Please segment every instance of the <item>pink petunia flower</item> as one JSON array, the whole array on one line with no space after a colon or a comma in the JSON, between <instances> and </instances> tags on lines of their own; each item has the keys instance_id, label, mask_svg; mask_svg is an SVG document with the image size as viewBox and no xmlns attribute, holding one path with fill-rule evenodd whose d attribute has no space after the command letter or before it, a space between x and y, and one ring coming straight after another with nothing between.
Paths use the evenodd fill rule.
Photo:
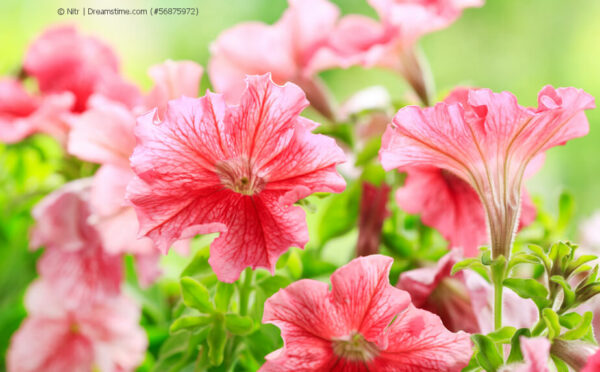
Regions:
<instances>
[{"instance_id":1,"label":"pink petunia flower","mask_svg":"<svg viewBox=\"0 0 600 372\"><path fill-rule=\"evenodd\" d=\"M160 255L151 239L137 236L139 226L135 212L125 199L127 185L134 176L129 164L129 158L133 152L136 143L134 131L136 115L157 107L160 113L165 111L168 100L185 96L196 97L203 67L191 61L169 61L149 68L149 75L153 78L155 85L148 95L139 100L145 103L131 109L120 102L113 101L100 95L93 95L88 101L88 109L81 115L71 117L69 121L72 128L70 133L68 150L72 154L86 161L103 164L94 177L90 200L94 222L103 240L105 249L112 254L129 253L136 255L136 266L141 284L146 285L154 281L161 272L157 265Z\"/></svg>"},{"instance_id":2,"label":"pink petunia flower","mask_svg":"<svg viewBox=\"0 0 600 372\"><path fill-rule=\"evenodd\" d=\"M132 372L144 359L147 342L145 333L139 324L140 309L129 299L121 296L105 300L92 307L84 307L76 309L65 308L54 291L53 284L43 279L37 281L29 288L25 301L29 316L13 336L7 356L7 372L88 372L92 370L103 372Z\"/></svg>"},{"instance_id":3,"label":"pink petunia flower","mask_svg":"<svg viewBox=\"0 0 600 372\"><path fill-rule=\"evenodd\" d=\"M325 43L329 33L333 30L339 15L339 9L327 0L289 0L289 7L276 24L270 25L258 22L250 22L242 23L222 33L211 47L211 57L208 67L208 73L217 92L222 92L228 102L237 103L245 88L244 79L246 75L260 75L271 72L273 81L280 85L290 81L298 85L305 91L312 106L328 118L333 117L327 98L320 83L314 76L317 71L311 64L315 53Z\"/></svg>"},{"instance_id":4,"label":"pink petunia flower","mask_svg":"<svg viewBox=\"0 0 600 372\"><path fill-rule=\"evenodd\" d=\"M222 232L212 245L210 263L220 280L230 282L236 280L244 266L263 267L273 270L278 257L291 246L303 247L308 240L304 211L300 207L292 206L296 201L318 191L339 192L345 188L345 181L337 174L335 166L344 160L344 155L333 139L311 133L317 124L298 115L308 104L302 91L295 84L275 85L268 75L247 77L248 86L238 106L228 106L221 95L209 93L200 99L183 98L169 102L163 122L156 123L156 110L139 118L136 130L138 144L130 161L137 176L128 186L129 199L135 207L141 227L140 233L152 238L164 253L173 241L200 233Z\"/></svg>"},{"instance_id":5,"label":"pink petunia flower","mask_svg":"<svg viewBox=\"0 0 600 372\"><path fill-rule=\"evenodd\" d=\"M69 93L54 94L43 97L39 97L29 94L20 82L14 79L7 78L0 80L0 142L9 143L15 143L34 133L43 132L53 135L58 135L63 132L64 123L61 119L62 115L70 111L73 101L73 96Z\"/></svg>"},{"instance_id":6,"label":"pink petunia flower","mask_svg":"<svg viewBox=\"0 0 600 372\"><path fill-rule=\"evenodd\" d=\"M74 112L83 112L86 108L88 98L95 93L100 93L110 98L134 105L138 96L136 87L124 81L119 74L119 65L118 58L109 46L94 37L81 35L74 27L66 26L59 26L47 30L31 44L26 54L23 67L26 74L36 79L40 90L43 94L69 92L75 95L75 103L73 108Z\"/></svg>"},{"instance_id":7,"label":"pink petunia flower","mask_svg":"<svg viewBox=\"0 0 600 372\"><path fill-rule=\"evenodd\" d=\"M395 27L399 33L405 45L413 43L419 38L425 34L445 28L457 20L461 16L463 9L471 7L480 7L484 5L484 0L368 0L376 11L384 24Z\"/></svg>"},{"instance_id":8,"label":"pink petunia flower","mask_svg":"<svg viewBox=\"0 0 600 372\"><path fill-rule=\"evenodd\" d=\"M520 341L521 349L524 361L521 363L512 364L500 368L499 372L549 372L550 347L551 347L550 341L547 338L543 337L528 338L521 336Z\"/></svg>"},{"instance_id":9,"label":"pink petunia flower","mask_svg":"<svg viewBox=\"0 0 600 372\"><path fill-rule=\"evenodd\" d=\"M413 307L408 294L390 285L388 276L393 259L379 255L373 255L355 259L331 275L332 288L330 292L327 283L305 279L296 282L278 292L266 301L263 321L280 327L285 347L268 355L260 371L414 371L418 370L459 371L468 364L472 352L468 335L462 332L454 333L447 330L436 315Z\"/></svg>"},{"instance_id":10,"label":"pink petunia flower","mask_svg":"<svg viewBox=\"0 0 600 372\"><path fill-rule=\"evenodd\" d=\"M572 88L553 88L547 85L538 94L538 109L526 108L518 105L516 98L508 92L494 93L486 89L472 89L457 98L456 102L441 102L430 108L407 106L398 112L384 135L380 152L381 163L387 170L406 167L436 166L461 178L476 190L486 212L491 244L494 258L500 255L508 257L521 212L523 180L527 167L535 163L549 148L562 144L571 139L587 134L589 127L583 110L595 108L593 97L583 91Z\"/></svg>"},{"instance_id":11,"label":"pink petunia flower","mask_svg":"<svg viewBox=\"0 0 600 372\"><path fill-rule=\"evenodd\" d=\"M463 258L458 251L451 251L439 260L436 266L416 269L405 272L400 275L397 287L408 292L415 306L438 315L448 329L455 332L460 330L470 333L488 333L494 330L492 307L493 287L479 275L467 270L459 272L451 276L452 267ZM520 297L510 289L505 289L503 312L504 325L520 328L528 328L534 325L538 318L538 310L533 302Z\"/></svg>"},{"instance_id":12,"label":"pink petunia flower","mask_svg":"<svg viewBox=\"0 0 600 372\"><path fill-rule=\"evenodd\" d=\"M369 17L358 15L349 15L342 18L331 33L326 42L315 54L312 59L312 68L317 71L333 67L347 67L358 64L368 68L377 66L399 71L407 80L424 103L428 103L430 82L424 72L420 58L415 49L416 42L423 35L446 27L459 18L464 8L483 6L483 0L370 0L369 2L379 16L380 22Z\"/></svg>"},{"instance_id":13,"label":"pink petunia flower","mask_svg":"<svg viewBox=\"0 0 600 372\"><path fill-rule=\"evenodd\" d=\"M98 231L90 222L89 190L91 185L91 179L83 179L69 183L46 197L35 207L32 213L36 221L31 238L31 247L45 246L46 250L38 262L38 272L53 286L55 293L60 295L66 306L77 308L99 299L112 297L119 294L122 278L122 257L105 251Z\"/></svg>"},{"instance_id":14,"label":"pink petunia flower","mask_svg":"<svg viewBox=\"0 0 600 372\"><path fill-rule=\"evenodd\" d=\"M478 247L489 242L485 212L482 204L476 192L468 183L447 170L430 166L410 167L402 169L407 175L404 185L396 191L396 200L398 204L404 211L414 214L420 214L424 224L436 228L448 241L452 249L461 248L467 257L477 256L479 252ZM522 193L521 210L519 228L529 225L535 219L536 209L528 193L524 189Z\"/></svg>"}]
</instances>

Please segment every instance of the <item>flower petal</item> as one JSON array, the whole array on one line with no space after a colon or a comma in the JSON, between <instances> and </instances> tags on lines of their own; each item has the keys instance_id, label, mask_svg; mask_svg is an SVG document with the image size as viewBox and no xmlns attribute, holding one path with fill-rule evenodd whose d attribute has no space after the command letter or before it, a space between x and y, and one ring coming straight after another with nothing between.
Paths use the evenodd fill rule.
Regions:
<instances>
[{"instance_id":1,"label":"flower petal","mask_svg":"<svg viewBox=\"0 0 600 372\"><path fill-rule=\"evenodd\" d=\"M410 305L405 311L398 315L389 328L389 346L372 363L375 370L413 371L418 370L453 371L459 371L468 364L472 353L472 349L469 335L463 332L453 333L446 329L438 316L421 309L417 309Z\"/></svg>"},{"instance_id":2,"label":"flower petal","mask_svg":"<svg viewBox=\"0 0 600 372\"><path fill-rule=\"evenodd\" d=\"M393 287L389 283L389 271L393 262L391 258L380 255L372 255L355 259L348 264L334 272L331 277L332 286L331 299L345 329L345 333L338 336L343 336L358 330L368 341L375 341L396 315L405 309L411 303L408 293Z\"/></svg>"},{"instance_id":3,"label":"flower petal","mask_svg":"<svg viewBox=\"0 0 600 372\"><path fill-rule=\"evenodd\" d=\"M35 77L39 85L40 90L45 93L52 93L68 91L76 96L75 109L78 113L84 111L88 97L95 92L99 84L104 78L105 74L111 74L118 73L119 65L118 59L112 49L101 41L93 37L81 35L74 27L63 26L48 29L31 44L26 54L24 62L24 69L28 75Z\"/></svg>"},{"instance_id":4,"label":"flower petal","mask_svg":"<svg viewBox=\"0 0 600 372\"><path fill-rule=\"evenodd\" d=\"M159 107L159 116L163 115L169 100L180 98L182 96L190 97L194 98L198 96L198 92L200 80L203 73L203 67L192 61L176 61L168 60L161 64L150 67L148 73L154 82L155 86L146 98L145 107L150 108Z\"/></svg>"},{"instance_id":5,"label":"flower petal","mask_svg":"<svg viewBox=\"0 0 600 372\"><path fill-rule=\"evenodd\" d=\"M112 101L98 95L89 98L88 109L80 115L72 116L67 120L72 128L69 136L68 151L83 160L103 164L112 164L124 167L129 167L129 157L132 153L136 143L134 134L135 118L127 107L117 102Z\"/></svg>"}]
</instances>

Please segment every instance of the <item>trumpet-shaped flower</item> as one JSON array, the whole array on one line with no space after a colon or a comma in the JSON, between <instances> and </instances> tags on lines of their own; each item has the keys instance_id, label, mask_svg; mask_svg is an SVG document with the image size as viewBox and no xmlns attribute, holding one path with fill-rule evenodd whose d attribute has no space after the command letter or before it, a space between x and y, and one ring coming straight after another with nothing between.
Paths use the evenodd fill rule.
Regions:
<instances>
[{"instance_id":1,"label":"trumpet-shaped flower","mask_svg":"<svg viewBox=\"0 0 600 372\"><path fill-rule=\"evenodd\" d=\"M455 332L460 330L470 333L487 333L493 331L492 296L493 287L479 275L470 271L461 271L452 276L451 271L453 266L462 259L459 252L455 250L450 252L440 259L436 266L416 269L405 272L400 275L397 287L408 292L415 306L439 315L447 329ZM538 319L538 309L531 300L521 298L510 289L505 289L506 293L503 300L504 322L507 326L512 326L518 328L530 328Z\"/></svg>"},{"instance_id":2,"label":"trumpet-shaped flower","mask_svg":"<svg viewBox=\"0 0 600 372\"><path fill-rule=\"evenodd\" d=\"M31 239L32 247L44 246L46 250L38 262L38 271L53 287L55 292L60 295L66 305L76 308L95 300L114 296L119 293L122 277L122 259L120 255L110 254L104 250L99 233L90 222L89 190L91 186L91 179L82 179L68 184L44 198L33 210L33 215L36 220Z\"/></svg>"},{"instance_id":3,"label":"trumpet-shaped flower","mask_svg":"<svg viewBox=\"0 0 600 372\"><path fill-rule=\"evenodd\" d=\"M404 45L409 45L425 34L447 27L454 22L461 16L463 9L470 7L479 7L484 4L484 0L369 0L370 5L375 9L383 23L396 29Z\"/></svg>"},{"instance_id":4,"label":"trumpet-shaped flower","mask_svg":"<svg viewBox=\"0 0 600 372\"><path fill-rule=\"evenodd\" d=\"M266 301L263 321L280 327L285 347L268 355L261 371L413 371L419 370L458 371L468 364L472 352L468 335L462 332L454 333L447 330L437 316L426 311L414 308L407 293L390 285L388 276L393 259L379 255L373 255L355 259L331 275L332 288L330 292L327 284L313 280L300 280L279 291Z\"/></svg>"},{"instance_id":5,"label":"trumpet-shaped flower","mask_svg":"<svg viewBox=\"0 0 600 372\"><path fill-rule=\"evenodd\" d=\"M289 7L276 24L270 25L257 22L242 23L222 33L211 47L211 57L208 68L208 73L217 92L222 92L228 102L236 103L244 91L244 79L246 75L258 75L269 73L277 84L283 84L289 81L296 83L305 91L312 106L326 116L330 117L332 113L320 83L313 78L317 70L312 64L314 54L325 43L329 33L333 30L339 15L339 9L327 0L289 0Z\"/></svg>"},{"instance_id":6,"label":"trumpet-shaped flower","mask_svg":"<svg viewBox=\"0 0 600 372\"><path fill-rule=\"evenodd\" d=\"M93 37L80 34L74 27L66 26L61 26L48 29L31 44L26 54L24 62L24 70L27 75L34 77L37 81L40 91L45 94L52 93L71 92L75 97L74 112L81 112L85 110L88 98L94 93L100 93L111 98L133 105L137 102L138 92L136 87L124 81L119 75L119 62L116 55L110 47L101 41Z\"/></svg>"},{"instance_id":7,"label":"trumpet-shaped flower","mask_svg":"<svg viewBox=\"0 0 600 372\"><path fill-rule=\"evenodd\" d=\"M419 166L434 166L444 169L467 182L477 192L486 213L494 258L500 255L508 256L521 211L521 193L526 169L548 149L587 134L589 127L583 110L595 108L593 96L574 88L554 88L547 86L538 94L538 109L521 107L514 96L508 92L494 93L486 89L472 89L454 97L454 101L437 103L434 107L421 109L415 106L407 106L398 112L384 135L380 152L380 160L385 169Z\"/></svg>"},{"instance_id":8,"label":"trumpet-shaped flower","mask_svg":"<svg viewBox=\"0 0 600 372\"><path fill-rule=\"evenodd\" d=\"M345 181L336 172L335 165L345 160L344 155L333 139L311 133L317 124L298 115L308 105L304 95L296 85L279 86L273 83L268 75L247 77L248 86L238 106L228 106L222 96L210 93L199 99L183 98L169 102L163 122L156 123L156 112L151 112L139 118L136 133L139 142L130 161L137 176L129 185L128 197L135 207L140 223L140 233L153 239L164 253L173 241L200 233L222 233L211 245L210 262L219 279L230 282L236 280L244 267L265 267L272 270L278 257L291 246L303 247L308 239L304 212L300 207L292 206L296 201L318 191L339 192L345 188Z\"/></svg>"},{"instance_id":9,"label":"trumpet-shaped flower","mask_svg":"<svg viewBox=\"0 0 600 372\"><path fill-rule=\"evenodd\" d=\"M369 17L358 15L349 15L341 18L323 46L313 56L311 66L313 70L321 70L333 67L348 67L354 65L361 65L368 68L375 66L391 69L401 73L419 96L423 102L427 103L430 83L415 48L415 44L420 37L427 33L447 27L460 16L464 8L482 6L484 0L370 0L369 2L379 15L379 22Z\"/></svg>"},{"instance_id":10,"label":"trumpet-shaped flower","mask_svg":"<svg viewBox=\"0 0 600 372\"><path fill-rule=\"evenodd\" d=\"M143 329L138 325L140 310L134 303L127 298L120 296L108 299L91 306L74 309L64 307L54 290L52 283L44 280L38 280L29 288L25 301L29 316L14 335L7 356L7 372L87 372L91 371L110 372L132 372L143 360L147 343Z\"/></svg>"},{"instance_id":11,"label":"trumpet-shaped flower","mask_svg":"<svg viewBox=\"0 0 600 372\"><path fill-rule=\"evenodd\" d=\"M424 224L436 228L449 242L451 249L461 248L467 257L476 256L479 252L478 247L489 242L484 208L476 192L467 182L447 171L438 167L422 166L403 169L407 174L404 186L398 189L396 193L396 200L399 206L408 213L419 214ZM523 189L522 196L520 222L519 226L523 227L533 222L536 214L535 207L528 193Z\"/></svg>"},{"instance_id":12,"label":"trumpet-shaped flower","mask_svg":"<svg viewBox=\"0 0 600 372\"><path fill-rule=\"evenodd\" d=\"M64 123L61 119L62 115L70 111L73 101L73 96L69 93L54 94L43 97L39 97L29 94L19 81L7 78L0 80L0 142L9 143L15 143L36 132L44 132L53 135L58 135L63 132Z\"/></svg>"}]
</instances>

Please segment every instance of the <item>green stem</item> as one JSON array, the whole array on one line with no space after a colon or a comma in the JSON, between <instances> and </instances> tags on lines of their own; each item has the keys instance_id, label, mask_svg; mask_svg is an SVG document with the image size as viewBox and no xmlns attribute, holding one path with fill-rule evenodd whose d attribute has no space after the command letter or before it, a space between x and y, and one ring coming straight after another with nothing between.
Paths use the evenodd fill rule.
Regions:
<instances>
[{"instance_id":1,"label":"green stem","mask_svg":"<svg viewBox=\"0 0 600 372\"><path fill-rule=\"evenodd\" d=\"M492 263L491 267L492 275L492 280L494 288L494 326L495 330L501 329L502 325L502 316L503 294L503 283L506 271L506 263L505 258L501 256L496 260Z\"/></svg>"},{"instance_id":2,"label":"green stem","mask_svg":"<svg viewBox=\"0 0 600 372\"><path fill-rule=\"evenodd\" d=\"M240 310L239 312L241 316L247 315L248 311L248 306L250 294L252 287L253 277L254 273L252 269L249 267L245 269L244 281L240 289Z\"/></svg>"},{"instance_id":3,"label":"green stem","mask_svg":"<svg viewBox=\"0 0 600 372\"><path fill-rule=\"evenodd\" d=\"M540 311L539 320L532 330L532 336L539 336L543 331L546 327L546 325L542 317L542 315Z\"/></svg>"}]
</instances>

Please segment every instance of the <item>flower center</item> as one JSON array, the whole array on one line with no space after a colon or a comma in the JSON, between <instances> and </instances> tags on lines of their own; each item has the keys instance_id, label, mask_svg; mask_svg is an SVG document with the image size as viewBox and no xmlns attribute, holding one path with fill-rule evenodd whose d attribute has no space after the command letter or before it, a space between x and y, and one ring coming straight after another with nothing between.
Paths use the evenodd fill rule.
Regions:
<instances>
[{"instance_id":1,"label":"flower center","mask_svg":"<svg viewBox=\"0 0 600 372\"><path fill-rule=\"evenodd\" d=\"M378 354L379 350L375 344L366 340L360 333L356 332L351 335L348 339L333 340L332 342L333 352L340 357L350 361L355 361L368 362L375 358Z\"/></svg>"},{"instance_id":2,"label":"flower center","mask_svg":"<svg viewBox=\"0 0 600 372\"><path fill-rule=\"evenodd\" d=\"M245 157L239 157L237 158L217 162L216 167L216 172L222 184L226 187L238 193L245 195L252 195L258 193L264 189L266 182L262 177L258 176L254 170L250 161Z\"/></svg>"}]
</instances>

